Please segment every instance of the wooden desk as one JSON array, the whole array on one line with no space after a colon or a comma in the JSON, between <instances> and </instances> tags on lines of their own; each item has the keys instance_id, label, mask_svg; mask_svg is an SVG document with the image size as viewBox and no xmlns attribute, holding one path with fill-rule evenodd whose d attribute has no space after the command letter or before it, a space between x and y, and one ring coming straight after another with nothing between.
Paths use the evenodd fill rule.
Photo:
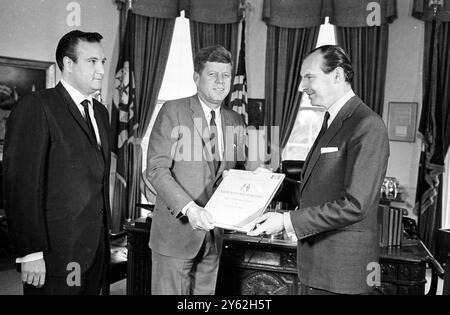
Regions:
<instances>
[{"instance_id":1,"label":"wooden desk","mask_svg":"<svg viewBox=\"0 0 450 315\"><path fill-rule=\"evenodd\" d=\"M140 218L132 222L125 223L124 228L128 235L128 243L127 247L128 251L127 280L126 295L151 295L151 251L148 245L151 225L151 219L147 220L144 218Z\"/></svg>"},{"instance_id":2,"label":"wooden desk","mask_svg":"<svg viewBox=\"0 0 450 315\"><path fill-rule=\"evenodd\" d=\"M296 265L296 243L280 240L272 240L268 238L250 237L239 233L225 234L224 244L218 278L217 294L222 295L238 294L284 295L299 294L299 284ZM426 264L430 259L421 244L414 240L406 240L402 247L380 248L381 280L381 293L389 295L423 295L425 291L425 276ZM150 294L151 282L151 251L148 246L149 235L151 221L146 222L145 219L139 219L124 226L129 236L128 258L127 294Z\"/></svg>"}]
</instances>

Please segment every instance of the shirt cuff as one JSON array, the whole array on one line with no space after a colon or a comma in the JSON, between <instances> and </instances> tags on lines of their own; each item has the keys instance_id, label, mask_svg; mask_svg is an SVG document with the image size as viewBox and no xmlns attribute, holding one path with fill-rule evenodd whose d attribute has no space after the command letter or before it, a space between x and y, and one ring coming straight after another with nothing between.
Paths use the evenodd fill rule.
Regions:
<instances>
[{"instance_id":1,"label":"shirt cuff","mask_svg":"<svg viewBox=\"0 0 450 315\"><path fill-rule=\"evenodd\" d=\"M195 201L191 201L183 207L181 211L181 213L185 216L188 209L194 202Z\"/></svg>"},{"instance_id":2,"label":"shirt cuff","mask_svg":"<svg viewBox=\"0 0 450 315\"><path fill-rule=\"evenodd\" d=\"M34 253L27 255L23 257L16 258L16 263L22 263L34 261L41 259L43 259L43 252L37 252L35 253Z\"/></svg>"},{"instance_id":3,"label":"shirt cuff","mask_svg":"<svg viewBox=\"0 0 450 315\"><path fill-rule=\"evenodd\" d=\"M290 212L284 212L283 215L283 222L285 230L288 233L292 233L296 232L294 230L290 216Z\"/></svg>"}]
</instances>

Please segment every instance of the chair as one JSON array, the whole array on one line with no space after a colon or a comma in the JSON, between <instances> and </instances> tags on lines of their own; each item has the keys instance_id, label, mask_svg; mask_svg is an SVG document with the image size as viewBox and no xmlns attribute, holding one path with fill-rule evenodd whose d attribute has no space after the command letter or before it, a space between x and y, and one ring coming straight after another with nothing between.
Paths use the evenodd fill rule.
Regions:
<instances>
[{"instance_id":1,"label":"chair","mask_svg":"<svg viewBox=\"0 0 450 315\"><path fill-rule=\"evenodd\" d=\"M450 253L448 253L445 265L445 269L443 287L443 295L450 295Z\"/></svg>"},{"instance_id":2,"label":"chair","mask_svg":"<svg viewBox=\"0 0 450 315\"><path fill-rule=\"evenodd\" d=\"M298 181L300 181L301 172L303 167L304 161L296 160L283 160L281 163L281 173L285 174L288 178Z\"/></svg>"},{"instance_id":3,"label":"chair","mask_svg":"<svg viewBox=\"0 0 450 315\"><path fill-rule=\"evenodd\" d=\"M442 265L444 265L444 273L442 277L443 279L443 290L442 295L450 295L450 229L438 229L437 243L437 247L438 251L437 254L437 258Z\"/></svg>"},{"instance_id":4,"label":"chair","mask_svg":"<svg viewBox=\"0 0 450 315\"><path fill-rule=\"evenodd\" d=\"M304 161L296 160L283 160L280 167L277 172L285 174L287 179L283 182L282 187L277 193L273 200L273 201L277 202L281 202L281 209L294 209L299 205L293 200L293 196L296 194L294 190L298 189L298 185L299 184L295 183L300 181L301 173Z\"/></svg>"},{"instance_id":5,"label":"chair","mask_svg":"<svg viewBox=\"0 0 450 315\"><path fill-rule=\"evenodd\" d=\"M127 264L128 260L127 255L127 239L125 231L121 231L117 233L110 233L111 249L111 261L109 266L109 270L107 274L106 285L102 291L102 295L110 295L110 285L123 279L127 278Z\"/></svg>"},{"instance_id":6,"label":"chair","mask_svg":"<svg viewBox=\"0 0 450 315\"><path fill-rule=\"evenodd\" d=\"M450 244L450 230L440 229L438 232L436 244L437 251L435 260L433 257L431 266L432 272L430 286L430 288L427 295L436 295L437 291L439 277L444 280L444 284L443 295L450 295L450 268L449 264ZM444 266L444 268L441 267Z\"/></svg>"}]
</instances>

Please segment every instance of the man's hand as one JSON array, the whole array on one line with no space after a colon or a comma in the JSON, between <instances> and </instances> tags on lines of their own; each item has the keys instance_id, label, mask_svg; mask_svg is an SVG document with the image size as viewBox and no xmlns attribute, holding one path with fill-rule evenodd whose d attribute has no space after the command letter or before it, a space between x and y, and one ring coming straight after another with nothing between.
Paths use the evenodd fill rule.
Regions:
<instances>
[{"instance_id":1,"label":"man's hand","mask_svg":"<svg viewBox=\"0 0 450 315\"><path fill-rule=\"evenodd\" d=\"M46 268L44 259L34 260L36 261L24 262L21 263L21 275L22 283L26 283L34 286L38 288L42 287L45 282Z\"/></svg>"},{"instance_id":2,"label":"man's hand","mask_svg":"<svg viewBox=\"0 0 450 315\"><path fill-rule=\"evenodd\" d=\"M257 169L252 171L255 175L256 174L271 172L273 171L272 168L269 168L264 165L260 165Z\"/></svg>"},{"instance_id":3,"label":"man's hand","mask_svg":"<svg viewBox=\"0 0 450 315\"><path fill-rule=\"evenodd\" d=\"M247 233L247 235L252 236L257 236L264 233L270 235L279 233L284 230L284 222L282 213L269 212L263 215L256 220L256 229L253 230Z\"/></svg>"},{"instance_id":4,"label":"man's hand","mask_svg":"<svg viewBox=\"0 0 450 315\"><path fill-rule=\"evenodd\" d=\"M213 225L214 221L212 218L210 213L205 209L195 204L193 204L187 209L186 214L187 218L188 217L191 227L195 230L202 230L207 231L213 229L214 227Z\"/></svg>"}]
</instances>

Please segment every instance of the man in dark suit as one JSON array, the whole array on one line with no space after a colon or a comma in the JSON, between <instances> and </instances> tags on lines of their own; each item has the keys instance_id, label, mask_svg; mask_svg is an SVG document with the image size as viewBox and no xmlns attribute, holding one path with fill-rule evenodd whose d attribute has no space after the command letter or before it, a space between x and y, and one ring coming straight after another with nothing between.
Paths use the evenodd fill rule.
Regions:
<instances>
[{"instance_id":1,"label":"man in dark suit","mask_svg":"<svg viewBox=\"0 0 450 315\"><path fill-rule=\"evenodd\" d=\"M237 113L222 106L222 102L229 93L232 74L232 65L231 54L222 46L211 46L200 50L194 60L194 80L197 87L197 94L190 97L166 102L161 109L154 125L150 138L148 152L147 177L157 192L149 245L152 250L152 294L174 294L178 295L199 294L214 294L222 242L223 230L213 226L213 221L209 213L203 208L220 182L224 171L238 166L242 169L244 136L242 119Z\"/></svg>"},{"instance_id":2,"label":"man in dark suit","mask_svg":"<svg viewBox=\"0 0 450 315\"><path fill-rule=\"evenodd\" d=\"M72 31L62 37L57 46L56 59L62 74L62 80L56 87L26 95L13 109L7 124L4 159L4 189L9 230L18 256L16 263L20 262L24 294L99 294L109 259L108 225L109 209L108 199L109 192L108 179L110 159L108 140L109 118L107 109L91 96L102 88L105 58L100 34Z\"/></svg>"},{"instance_id":3,"label":"man in dark suit","mask_svg":"<svg viewBox=\"0 0 450 315\"><path fill-rule=\"evenodd\" d=\"M312 105L325 107L326 111L321 131L306 160L302 172L302 179L294 197L299 210L283 213L269 213L262 216L259 221L264 223L248 234L257 235L262 233L273 234L283 231L295 231L297 238L297 254L298 270L303 294L365 294L371 292L377 278L374 274L379 271L378 258L377 213L381 185L386 171L389 153L389 143L385 126L381 118L362 102L353 92L351 86L353 75L351 62L343 50L337 46L322 46L312 51L304 61L301 70L302 81L299 89L308 94Z\"/></svg>"}]
</instances>

